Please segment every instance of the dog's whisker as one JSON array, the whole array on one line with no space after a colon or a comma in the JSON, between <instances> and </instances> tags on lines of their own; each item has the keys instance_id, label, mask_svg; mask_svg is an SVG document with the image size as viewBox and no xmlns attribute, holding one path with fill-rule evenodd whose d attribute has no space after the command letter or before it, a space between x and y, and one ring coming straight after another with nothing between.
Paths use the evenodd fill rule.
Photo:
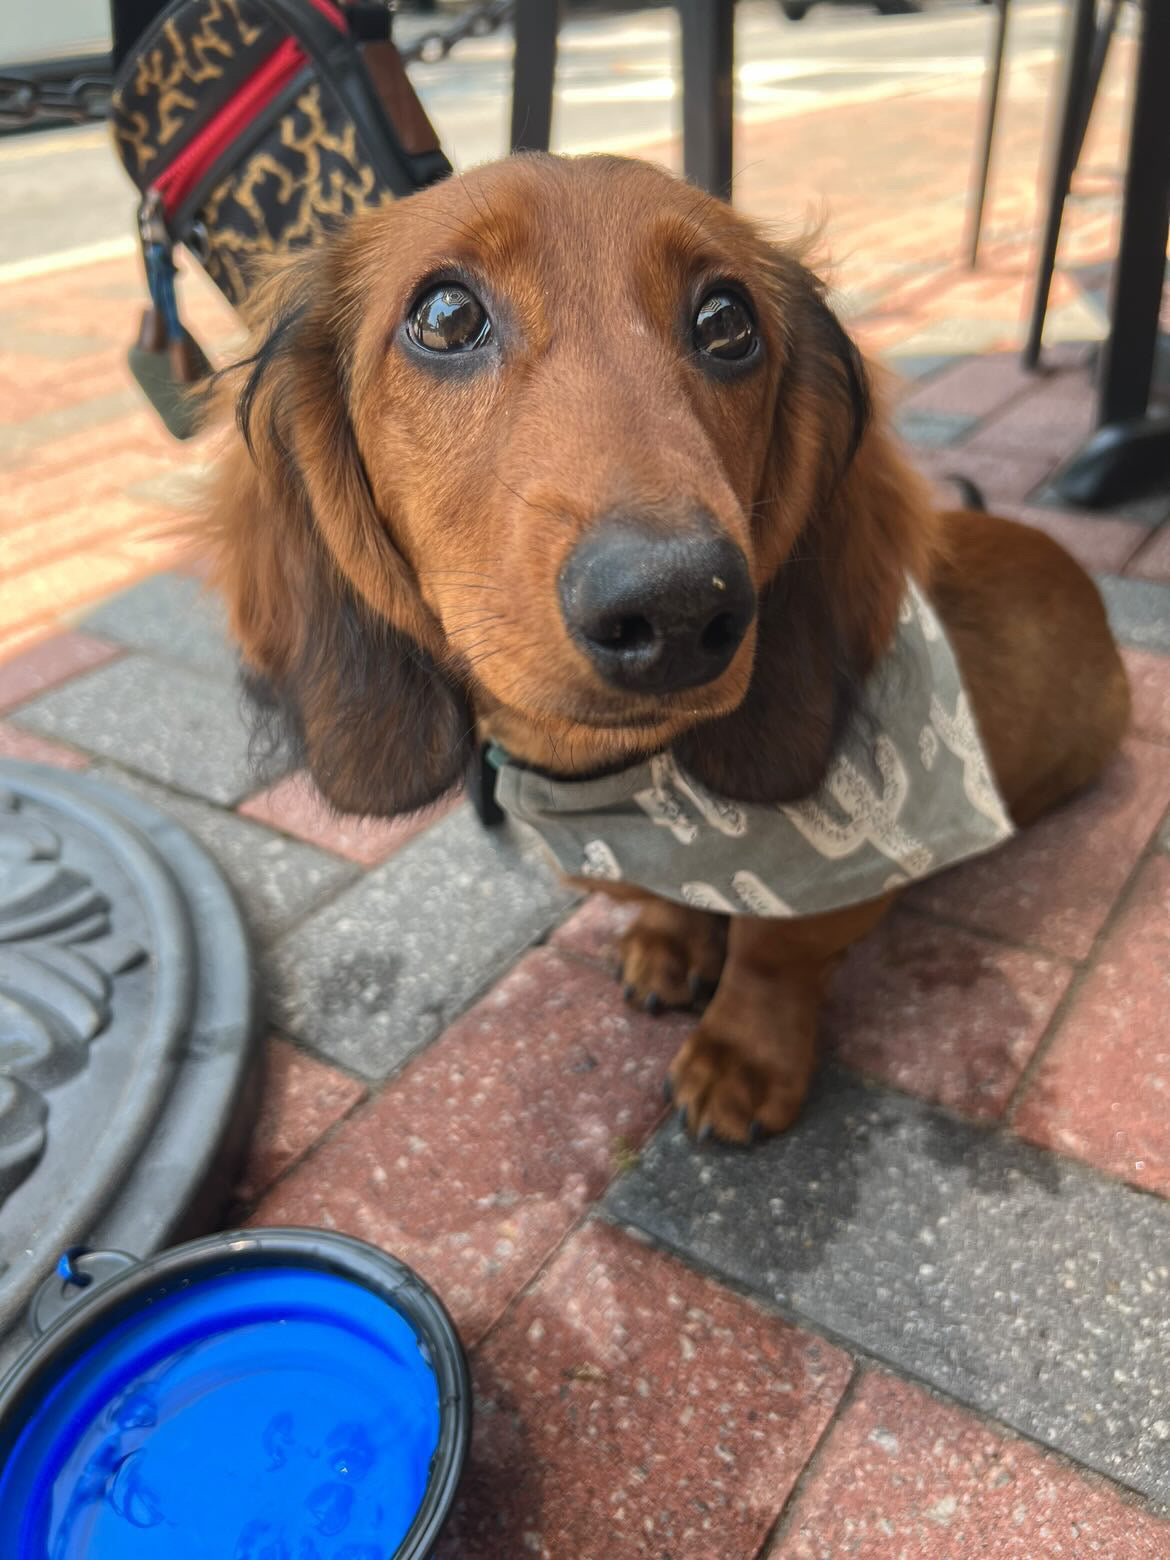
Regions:
<instances>
[{"instance_id":1,"label":"dog's whisker","mask_svg":"<svg viewBox=\"0 0 1170 1560\"><path fill-rule=\"evenodd\" d=\"M428 568L421 577L422 582L431 583L438 581L466 579L482 583L486 587L497 589L503 588L498 584L501 560L483 559L490 567L483 569L474 569L467 567Z\"/></svg>"},{"instance_id":2,"label":"dog's whisker","mask_svg":"<svg viewBox=\"0 0 1170 1560\"><path fill-rule=\"evenodd\" d=\"M452 651L466 658L470 655L480 646L491 642L491 632L497 625L489 623L485 624L470 625L462 630L451 631L448 636L452 647ZM474 634L477 630L481 631L481 637L470 643L465 642L465 637ZM486 627L490 631L486 636L482 632Z\"/></svg>"},{"instance_id":3,"label":"dog's whisker","mask_svg":"<svg viewBox=\"0 0 1170 1560\"><path fill-rule=\"evenodd\" d=\"M467 652L463 652L466 663L473 669L497 655L506 653L513 658L519 658L537 651L540 647L541 642L536 640L516 646L510 645L500 645L475 659L467 660ZM523 672L516 678L502 696L507 702L518 683L523 680ZM484 644L488 640L482 639L477 644ZM473 646L470 650L475 650L478 646Z\"/></svg>"},{"instance_id":4,"label":"dog's whisker","mask_svg":"<svg viewBox=\"0 0 1170 1560\"><path fill-rule=\"evenodd\" d=\"M461 621L445 621L444 625L449 635L453 637L458 635L472 632L476 629L490 623L497 623L507 621L503 614L496 612L487 612L480 615L469 622L465 618Z\"/></svg>"},{"instance_id":5,"label":"dog's whisker","mask_svg":"<svg viewBox=\"0 0 1170 1560\"><path fill-rule=\"evenodd\" d=\"M490 208L485 211L476 199L462 171L455 168L455 176L473 208L489 233L494 237L498 225L493 222L489 222Z\"/></svg>"},{"instance_id":6,"label":"dog's whisker","mask_svg":"<svg viewBox=\"0 0 1170 1560\"><path fill-rule=\"evenodd\" d=\"M499 655L504 654L508 647L498 646L482 655L462 653L462 659L465 667L470 670L475 669Z\"/></svg>"},{"instance_id":7,"label":"dog's whisker","mask_svg":"<svg viewBox=\"0 0 1170 1560\"><path fill-rule=\"evenodd\" d=\"M476 236L473 228L457 219L444 220L438 215L434 213L424 213L417 211L413 214L413 218L467 241L474 241Z\"/></svg>"},{"instance_id":8,"label":"dog's whisker","mask_svg":"<svg viewBox=\"0 0 1170 1560\"><path fill-rule=\"evenodd\" d=\"M493 470L492 474L498 482L520 502L535 511L547 514L555 519L562 520L566 517L563 513L545 505L540 504L526 497L509 484L497 471Z\"/></svg>"},{"instance_id":9,"label":"dog's whisker","mask_svg":"<svg viewBox=\"0 0 1170 1560\"><path fill-rule=\"evenodd\" d=\"M474 656L476 651L482 646L491 643L490 638L485 637L466 647L457 647L457 653L461 656L464 661L471 661Z\"/></svg>"}]
</instances>

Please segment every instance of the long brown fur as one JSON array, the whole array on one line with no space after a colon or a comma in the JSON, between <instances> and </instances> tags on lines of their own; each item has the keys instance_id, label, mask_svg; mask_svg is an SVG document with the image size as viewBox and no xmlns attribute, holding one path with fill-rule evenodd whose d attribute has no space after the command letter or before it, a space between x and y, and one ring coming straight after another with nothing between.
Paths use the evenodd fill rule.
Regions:
<instances>
[{"instance_id":1,"label":"long brown fur","mask_svg":"<svg viewBox=\"0 0 1170 1560\"><path fill-rule=\"evenodd\" d=\"M940 515L889 433L867 369L807 268L734 211L646 164L612 158L523 157L488 167L357 219L327 244L274 276L260 309L267 327L226 387L239 423L220 470L210 521L214 566L258 701L339 808L386 815L429 804L458 785L477 738L496 737L519 759L558 774L583 774L670 747L701 781L742 801L788 801L817 785L859 687L890 640L907 574L927 586L953 640L1003 795L1019 820L1029 819L1090 781L1116 747L1128 719L1128 689L1094 586L1066 554L1038 532L978 514ZM625 977L633 1000L677 1004L704 980L716 993L670 1075L693 1128L743 1140L756 1123L775 1131L791 1122L808 1087L819 998L835 961L881 916L885 903L808 921L723 920L656 901L625 943ZM744 552L760 603L755 623L724 673L705 687L651 698L616 692L599 678L562 623L555 582L569 551L603 515L634 509L668 529L700 506ZM404 317L427 282L465 277L493 315L493 352L441 373L404 346ZM689 315L704 288L732 280L750 295L764 347L759 368L731 379L706 374L689 345Z\"/></svg>"}]
</instances>

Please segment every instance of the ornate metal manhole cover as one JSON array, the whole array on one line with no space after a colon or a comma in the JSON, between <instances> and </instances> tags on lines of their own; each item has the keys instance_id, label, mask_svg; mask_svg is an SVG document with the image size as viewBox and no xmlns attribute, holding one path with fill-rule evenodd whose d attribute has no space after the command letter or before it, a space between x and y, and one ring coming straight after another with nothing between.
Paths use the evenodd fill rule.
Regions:
<instances>
[{"instance_id":1,"label":"ornate metal manhole cover","mask_svg":"<svg viewBox=\"0 0 1170 1560\"><path fill-rule=\"evenodd\" d=\"M187 833L153 806L96 780L31 764L0 761L0 1373L26 1342L21 1322L30 1297L66 1248L81 1243L145 1255L205 1224L228 1189L248 1123L254 1012L251 960L241 916L217 866Z\"/></svg>"}]
</instances>

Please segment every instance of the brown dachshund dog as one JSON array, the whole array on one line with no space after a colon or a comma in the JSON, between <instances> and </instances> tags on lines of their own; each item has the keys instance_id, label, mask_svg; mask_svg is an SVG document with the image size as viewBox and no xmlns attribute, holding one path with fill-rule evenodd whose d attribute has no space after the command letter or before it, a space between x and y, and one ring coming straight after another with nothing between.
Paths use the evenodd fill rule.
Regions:
<instances>
[{"instance_id":1,"label":"brown dachshund dog","mask_svg":"<svg viewBox=\"0 0 1170 1560\"><path fill-rule=\"evenodd\" d=\"M743 216L652 166L622 159L522 156L486 167L354 220L323 247L285 266L263 294L256 350L230 377L240 434L219 472L212 521L215 572L261 701L337 808L383 816L426 806L461 783L477 738L493 737L521 762L564 777L606 771L667 748L710 789L745 802L781 802L808 795L823 775L852 700L891 638L907 575L923 584L950 637L1001 793L1016 823L1031 820L1090 782L1118 746L1130 709L1127 681L1095 587L1072 558L1037 530L972 512L939 515L872 404L868 370L797 253L774 246ZM670 1083L693 1131L738 1141L791 1124L807 1090L825 980L848 947L878 922L890 898L803 920L725 918L648 897L623 949L627 995L646 1006L688 1005L699 982L715 994L671 1067ZM635 630L584 634L562 581L585 549L633 615ZM709 600L714 548L725 595Z\"/></svg>"}]
</instances>

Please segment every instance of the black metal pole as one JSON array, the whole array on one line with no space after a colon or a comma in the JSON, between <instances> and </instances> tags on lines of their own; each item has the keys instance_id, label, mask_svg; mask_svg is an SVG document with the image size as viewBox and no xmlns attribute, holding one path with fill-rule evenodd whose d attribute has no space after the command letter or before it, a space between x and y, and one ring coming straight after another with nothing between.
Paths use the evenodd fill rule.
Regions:
<instances>
[{"instance_id":1,"label":"black metal pole","mask_svg":"<svg viewBox=\"0 0 1170 1560\"><path fill-rule=\"evenodd\" d=\"M118 69L134 45L165 7L168 0L111 0L111 23L113 66Z\"/></svg>"},{"instance_id":2,"label":"black metal pole","mask_svg":"<svg viewBox=\"0 0 1170 1560\"><path fill-rule=\"evenodd\" d=\"M514 21L515 45L513 76L513 97L510 142L513 151L547 151L550 145L557 44L561 5L559 0L517 0Z\"/></svg>"},{"instance_id":3,"label":"black metal pole","mask_svg":"<svg viewBox=\"0 0 1170 1560\"><path fill-rule=\"evenodd\" d=\"M1165 272L1170 205L1170 97L1165 74L1170 54L1170 7L1165 0L1143 0L1119 249L1115 268L1110 334L1101 359L1098 419L1100 425L1143 416L1148 408Z\"/></svg>"},{"instance_id":4,"label":"black metal pole","mask_svg":"<svg viewBox=\"0 0 1170 1560\"><path fill-rule=\"evenodd\" d=\"M1105 16L1096 27L1088 73L1088 82L1083 96L1082 111L1078 124L1071 165L1074 170L1078 165L1107 60L1110 46L1119 18L1122 0L1106 0Z\"/></svg>"},{"instance_id":5,"label":"black metal pole","mask_svg":"<svg viewBox=\"0 0 1170 1560\"><path fill-rule=\"evenodd\" d=\"M730 199L732 180L734 24L734 0L679 0L682 44L684 164L688 179L720 198Z\"/></svg>"},{"instance_id":6,"label":"black metal pole","mask_svg":"<svg viewBox=\"0 0 1170 1560\"><path fill-rule=\"evenodd\" d=\"M992 53L985 72L985 89L978 169L973 189L969 214L968 233L965 245L968 263L972 269L976 266L986 197L989 181L995 127L1005 51L1009 0L996 0L996 17Z\"/></svg>"},{"instance_id":7,"label":"black metal pole","mask_svg":"<svg viewBox=\"0 0 1170 1560\"><path fill-rule=\"evenodd\" d=\"M1072 0L1064 52L1064 68L1060 85L1057 129L1050 172L1048 200L1028 332L1023 353L1024 366L1031 369L1038 363L1057 251L1064 206L1075 165L1074 159L1094 36L1094 0Z\"/></svg>"}]
</instances>

